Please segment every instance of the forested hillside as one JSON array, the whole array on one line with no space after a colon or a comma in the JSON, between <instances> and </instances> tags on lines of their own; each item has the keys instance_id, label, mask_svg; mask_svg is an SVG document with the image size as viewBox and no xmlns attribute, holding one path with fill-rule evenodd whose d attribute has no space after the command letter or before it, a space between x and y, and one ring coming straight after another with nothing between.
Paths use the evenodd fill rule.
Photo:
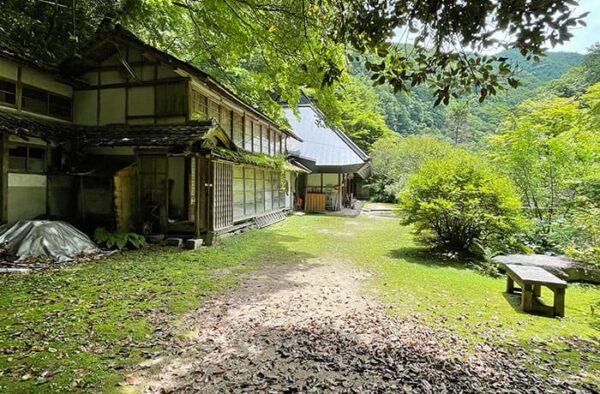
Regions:
<instances>
[{"instance_id":1,"label":"forested hillside","mask_svg":"<svg viewBox=\"0 0 600 394\"><path fill-rule=\"evenodd\" d=\"M368 72L357 62L352 65L351 74L358 82L375 91L379 100L380 110L389 128L402 135L427 134L441 135L453 142L464 145L477 145L483 135L495 132L503 120L515 106L539 93L548 85L558 89L572 88L578 84L574 81L565 81L561 84L560 76L576 77L580 72L569 72L583 64L584 56L574 52L550 52L538 62L527 61L515 50L507 50L499 55L508 58L510 63L518 66L519 71L518 76L523 86L516 89L511 88L501 92L480 104L476 97L451 102L449 106L434 106L434 94L425 87L416 87L410 95L403 93L394 94L390 86L372 87Z\"/></svg>"}]
</instances>

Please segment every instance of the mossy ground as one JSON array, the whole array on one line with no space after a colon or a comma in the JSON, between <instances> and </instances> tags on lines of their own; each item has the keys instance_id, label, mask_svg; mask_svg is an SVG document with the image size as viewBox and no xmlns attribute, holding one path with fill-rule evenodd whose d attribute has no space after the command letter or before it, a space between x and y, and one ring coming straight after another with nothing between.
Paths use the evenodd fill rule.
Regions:
<instances>
[{"instance_id":1,"label":"mossy ground","mask_svg":"<svg viewBox=\"0 0 600 394\"><path fill-rule=\"evenodd\" d=\"M591 308L600 301L600 288L573 284L567 291L565 319L560 319L524 314L519 310L516 298L504 295L504 279L485 275L459 261L448 261L437 257L415 242L409 228L403 227L395 220L362 216L355 219L307 215L290 219L265 229L225 238L220 245L194 252L169 250L149 250L123 253L103 261L74 265L52 272L0 278L0 392L63 392L74 388L86 391L119 391L118 384L131 366L161 350L164 336L182 315L197 308L204 298L235 286L241 274L250 270L317 257L322 260L346 261L374 274L368 283L369 291L390 305L390 312L401 316L418 316L424 323L452 331L474 344L490 343L540 354L549 363L560 363L563 370L588 368L590 382L600 371L597 355L581 349L580 341L598 344L598 313Z\"/></svg>"}]
</instances>

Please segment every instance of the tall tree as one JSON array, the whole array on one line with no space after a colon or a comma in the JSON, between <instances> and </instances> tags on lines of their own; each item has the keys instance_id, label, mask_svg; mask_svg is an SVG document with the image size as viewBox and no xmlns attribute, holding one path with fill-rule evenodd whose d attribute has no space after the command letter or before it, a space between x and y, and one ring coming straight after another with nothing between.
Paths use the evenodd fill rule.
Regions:
<instances>
[{"instance_id":1,"label":"tall tree","mask_svg":"<svg viewBox=\"0 0 600 394\"><path fill-rule=\"evenodd\" d=\"M575 0L549 0L523 1L505 0L467 1L445 0L101 0L76 0L74 8L54 6L38 0L5 0L0 11L2 42L12 44L24 39L24 48L34 53L60 53L60 47L70 40L85 41L101 18L108 17L126 24L155 44L191 62L207 67L221 79L256 103L275 110L275 105L264 92L275 90L292 105L299 97L299 87L314 88L317 94L334 94L326 88L341 81L346 69L344 54L350 47L369 56L362 60L371 72L374 83L391 85L395 91L408 91L416 85L426 84L435 91L436 103L449 103L450 98L474 93L482 100L507 86L518 87L513 65L501 56L480 55L483 51L499 46L518 49L522 55L534 60L543 53L545 44L561 44L572 36L569 29L583 22L584 15L574 15ZM504 42L496 40L500 36L509 37ZM59 0L57 4L71 4Z\"/></svg>"}]
</instances>

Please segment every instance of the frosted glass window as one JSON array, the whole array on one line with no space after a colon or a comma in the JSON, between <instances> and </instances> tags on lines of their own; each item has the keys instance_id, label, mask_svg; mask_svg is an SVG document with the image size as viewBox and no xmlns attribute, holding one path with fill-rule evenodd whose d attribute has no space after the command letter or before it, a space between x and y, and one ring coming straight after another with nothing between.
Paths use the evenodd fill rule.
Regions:
<instances>
[{"instance_id":1,"label":"frosted glass window","mask_svg":"<svg viewBox=\"0 0 600 394\"><path fill-rule=\"evenodd\" d=\"M245 216L253 215L255 212L255 191L254 168L244 168L244 173L245 181L244 179L245 211Z\"/></svg>"},{"instance_id":2,"label":"frosted glass window","mask_svg":"<svg viewBox=\"0 0 600 394\"><path fill-rule=\"evenodd\" d=\"M244 139L243 148L247 151L252 151L252 121L248 118L246 118L245 122L244 135Z\"/></svg>"},{"instance_id":3,"label":"frosted glass window","mask_svg":"<svg viewBox=\"0 0 600 394\"><path fill-rule=\"evenodd\" d=\"M234 206L233 215L234 219L238 219L244 217L244 168L236 165L233 169L233 200Z\"/></svg>"},{"instance_id":4,"label":"frosted glass window","mask_svg":"<svg viewBox=\"0 0 600 394\"><path fill-rule=\"evenodd\" d=\"M261 131L262 127L259 123L253 122L253 152L258 153L262 152L261 151Z\"/></svg>"},{"instance_id":5,"label":"frosted glass window","mask_svg":"<svg viewBox=\"0 0 600 394\"><path fill-rule=\"evenodd\" d=\"M255 190L256 202L256 213L261 213L265 211L264 202L264 170L255 170L256 174Z\"/></svg>"},{"instance_id":6,"label":"frosted glass window","mask_svg":"<svg viewBox=\"0 0 600 394\"><path fill-rule=\"evenodd\" d=\"M242 116L234 112L233 115L233 142L239 147L243 147L243 120Z\"/></svg>"}]
</instances>

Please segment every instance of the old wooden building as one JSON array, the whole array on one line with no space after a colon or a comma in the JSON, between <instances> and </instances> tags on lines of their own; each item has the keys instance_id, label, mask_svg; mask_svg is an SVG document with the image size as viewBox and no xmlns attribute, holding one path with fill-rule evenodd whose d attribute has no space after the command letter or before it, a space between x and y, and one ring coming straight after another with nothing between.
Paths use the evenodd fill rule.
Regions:
<instances>
[{"instance_id":1,"label":"old wooden building","mask_svg":"<svg viewBox=\"0 0 600 394\"><path fill-rule=\"evenodd\" d=\"M210 238L215 233L230 231L255 218L284 211L292 207L292 173L305 171L285 161L288 143L297 136L242 100L201 70L145 43L121 27L104 27L77 60L50 67L6 51L0 53L0 92L1 170L0 217L3 223L12 223L18 220L45 217L67 220L89 231L100 225L127 231L131 230Z\"/></svg>"},{"instance_id":2,"label":"old wooden building","mask_svg":"<svg viewBox=\"0 0 600 394\"><path fill-rule=\"evenodd\" d=\"M296 111L283 104L287 118L292 129L301 139L289 141L288 148L290 157L293 163L305 169L304 173L298 174L293 185L296 197L295 205L309 212L337 211L344 207L352 207L356 198L368 198L368 191L365 186L365 180L370 176L371 166L369 156L357 146L354 142L339 129L328 123L324 115L314 103L307 96L302 96Z\"/></svg>"}]
</instances>

